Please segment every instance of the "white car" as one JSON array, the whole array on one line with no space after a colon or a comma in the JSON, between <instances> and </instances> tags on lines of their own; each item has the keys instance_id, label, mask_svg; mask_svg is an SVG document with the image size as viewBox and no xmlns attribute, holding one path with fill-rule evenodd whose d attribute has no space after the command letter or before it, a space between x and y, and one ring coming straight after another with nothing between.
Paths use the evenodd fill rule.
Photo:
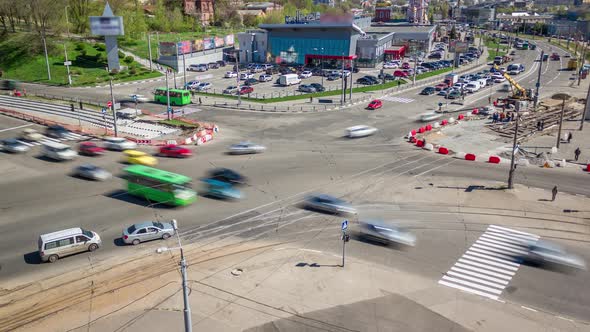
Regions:
<instances>
[{"instance_id":1,"label":"white car","mask_svg":"<svg viewBox=\"0 0 590 332\"><path fill-rule=\"evenodd\" d=\"M208 82L202 82L194 89L197 91L204 91L208 90L212 88L212 84Z\"/></svg>"},{"instance_id":2,"label":"white car","mask_svg":"<svg viewBox=\"0 0 590 332\"><path fill-rule=\"evenodd\" d=\"M346 129L345 135L350 138L357 138L370 136L376 133L379 129L365 125L358 125L356 126L350 127Z\"/></svg>"},{"instance_id":3,"label":"white car","mask_svg":"<svg viewBox=\"0 0 590 332\"><path fill-rule=\"evenodd\" d=\"M245 72L244 73L240 73L240 79L242 80L246 80L254 77L255 76L251 73Z\"/></svg>"},{"instance_id":4,"label":"white car","mask_svg":"<svg viewBox=\"0 0 590 332\"><path fill-rule=\"evenodd\" d=\"M36 130L35 129L27 128L26 130L25 128L21 134L21 138L27 141L39 141L43 139L44 137L43 135Z\"/></svg>"},{"instance_id":5,"label":"white car","mask_svg":"<svg viewBox=\"0 0 590 332\"><path fill-rule=\"evenodd\" d=\"M196 89L200 83L199 81L193 80L186 83L185 88L191 90Z\"/></svg>"},{"instance_id":6,"label":"white car","mask_svg":"<svg viewBox=\"0 0 590 332\"><path fill-rule=\"evenodd\" d=\"M396 69L400 66L396 63L388 62L390 63L385 63L383 66L384 69Z\"/></svg>"},{"instance_id":7,"label":"white car","mask_svg":"<svg viewBox=\"0 0 590 332\"><path fill-rule=\"evenodd\" d=\"M243 142L229 146L229 153L232 154L252 154L261 153L265 151L267 149L264 146L250 142Z\"/></svg>"},{"instance_id":8,"label":"white car","mask_svg":"<svg viewBox=\"0 0 590 332\"><path fill-rule=\"evenodd\" d=\"M416 242L416 236L402 228L398 227L391 223L378 220L361 220L359 223L359 231L361 236L387 244L393 243L402 244L408 246L415 246Z\"/></svg>"},{"instance_id":9,"label":"white car","mask_svg":"<svg viewBox=\"0 0 590 332\"><path fill-rule=\"evenodd\" d=\"M350 76L351 74L352 73L348 70L345 70L341 72L341 77L345 77L345 78Z\"/></svg>"},{"instance_id":10,"label":"white car","mask_svg":"<svg viewBox=\"0 0 590 332\"><path fill-rule=\"evenodd\" d=\"M105 141L104 146L106 149L118 151L128 150L132 150L137 148L137 144L124 138L114 137L108 137L103 140Z\"/></svg>"},{"instance_id":11,"label":"white car","mask_svg":"<svg viewBox=\"0 0 590 332\"><path fill-rule=\"evenodd\" d=\"M472 93L477 92L480 88L479 83L477 82L471 82L465 86L464 90L470 93Z\"/></svg>"},{"instance_id":12,"label":"white car","mask_svg":"<svg viewBox=\"0 0 590 332\"><path fill-rule=\"evenodd\" d=\"M312 77L312 72L310 71L304 71L300 74L300 78L308 78Z\"/></svg>"},{"instance_id":13,"label":"white car","mask_svg":"<svg viewBox=\"0 0 590 332\"><path fill-rule=\"evenodd\" d=\"M74 169L74 174L80 177L93 180L100 181L108 180L112 177L111 173L110 173L104 169L94 165L90 164L84 164Z\"/></svg>"},{"instance_id":14,"label":"white car","mask_svg":"<svg viewBox=\"0 0 590 332\"><path fill-rule=\"evenodd\" d=\"M507 80L505 78L504 76L493 76L492 78L495 84L496 83L501 83Z\"/></svg>"},{"instance_id":15,"label":"white car","mask_svg":"<svg viewBox=\"0 0 590 332\"><path fill-rule=\"evenodd\" d=\"M237 73L232 71L227 71L224 76L226 78L235 78L237 77Z\"/></svg>"},{"instance_id":16,"label":"white car","mask_svg":"<svg viewBox=\"0 0 590 332\"><path fill-rule=\"evenodd\" d=\"M265 82L272 81L272 75L264 74L262 75L260 75L259 80L261 82Z\"/></svg>"}]
</instances>

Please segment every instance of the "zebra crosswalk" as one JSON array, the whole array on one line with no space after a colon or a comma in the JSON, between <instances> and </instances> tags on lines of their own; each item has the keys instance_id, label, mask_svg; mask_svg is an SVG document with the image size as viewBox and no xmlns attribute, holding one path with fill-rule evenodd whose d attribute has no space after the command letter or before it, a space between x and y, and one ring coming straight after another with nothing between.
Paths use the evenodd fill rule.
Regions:
<instances>
[{"instance_id":1,"label":"zebra crosswalk","mask_svg":"<svg viewBox=\"0 0 590 332\"><path fill-rule=\"evenodd\" d=\"M379 99L381 99L382 100L395 102L406 103L410 103L414 101L415 101L415 99L400 97L390 96L386 96Z\"/></svg>"},{"instance_id":2,"label":"zebra crosswalk","mask_svg":"<svg viewBox=\"0 0 590 332\"><path fill-rule=\"evenodd\" d=\"M53 142L54 143L59 143L64 141L77 140L81 140L89 138L91 138L87 136L78 134L70 132L65 135L65 137L61 138L53 138L45 136L41 139L38 141L29 141L20 139L19 142L27 146L31 147Z\"/></svg>"},{"instance_id":3,"label":"zebra crosswalk","mask_svg":"<svg viewBox=\"0 0 590 332\"><path fill-rule=\"evenodd\" d=\"M486 230L442 278L438 283L450 287L492 299L497 300L518 270L521 265L512 258L514 257L527 254L524 242L535 242L539 240L539 236L532 234L494 225L490 225Z\"/></svg>"}]
</instances>

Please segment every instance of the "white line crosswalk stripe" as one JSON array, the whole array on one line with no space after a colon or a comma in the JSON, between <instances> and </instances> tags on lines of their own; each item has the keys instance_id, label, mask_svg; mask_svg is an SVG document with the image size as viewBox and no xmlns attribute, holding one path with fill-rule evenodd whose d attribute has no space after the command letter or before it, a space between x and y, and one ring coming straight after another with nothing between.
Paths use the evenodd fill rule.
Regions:
<instances>
[{"instance_id":1,"label":"white line crosswalk stripe","mask_svg":"<svg viewBox=\"0 0 590 332\"><path fill-rule=\"evenodd\" d=\"M416 100L413 100L415 99L400 97L390 96L386 96L379 99L381 99L382 100L395 102L406 103L410 103Z\"/></svg>"},{"instance_id":2,"label":"white line crosswalk stripe","mask_svg":"<svg viewBox=\"0 0 590 332\"><path fill-rule=\"evenodd\" d=\"M513 257L527 254L525 242L536 242L540 237L536 235L514 230L500 226L490 225L486 230L458 260L443 277L439 280L439 284L463 291L496 300L500 297L503 291L508 285L513 277L518 271L520 265Z\"/></svg>"}]
</instances>

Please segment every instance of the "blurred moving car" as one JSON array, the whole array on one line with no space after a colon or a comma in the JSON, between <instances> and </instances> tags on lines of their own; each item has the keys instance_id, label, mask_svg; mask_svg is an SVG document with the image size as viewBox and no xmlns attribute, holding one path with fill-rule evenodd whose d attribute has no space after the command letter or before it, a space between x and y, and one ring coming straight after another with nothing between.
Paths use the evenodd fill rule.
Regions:
<instances>
[{"instance_id":1,"label":"blurred moving car","mask_svg":"<svg viewBox=\"0 0 590 332\"><path fill-rule=\"evenodd\" d=\"M429 113L421 114L419 117L420 121L425 122L427 122L439 119L440 118L443 116L443 113L437 113L433 112L435 113Z\"/></svg>"},{"instance_id":2,"label":"blurred moving car","mask_svg":"<svg viewBox=\"0 0 590 332\"><path fill-rule=\"evenodd\" d=\"M67 145L59 143L53 142L46 142L43 146L42 151L42 155L48 158L59 161L70 160L76 158L78 154Z\"/></svg>"},{"instance_id":3,"label":"blurred moving car","mask_svg":"<svg viewBox=\"0 0 590 332\"><path fill-rule=\"evenodd\" d=\"M127 244L138 245L139 243L153 240L158 239L162 239L166 240L175 234L174 226L170 223L166 222L153 222L146 222L138 223L134 224L127 228L123 230L122 235L123 242Z\"/></svg>"},{"instance_id":4,"label":"blurred moving car","mask_svg":"<svg viewBox=\"0 0 590 332\"><path fill-rule=\"evenodd\" d=\"M416 237L411 233L390 223L378 220L367 220L365 221L359 221L359 231L360 235L371 239L388 244L391 243L397 243L409 246L415 246L416 242Z\"/></svg>"},{"instance_id":5,"label":"blurred moving car","mask_svg":"<svg viewBox=\"0 0 590 332\"><path fill-rule=\"evenodd\" d=\"M156 158L144 152L135 150L124 150L123 153L125 157L125 161L130 164L136 164L153 167L153 166L157 165L158 162Z\"/></svg>"},{"instance_id":6,"label":"blurred moving car","mask_svg":"<svg viewBox=\"0 0 590 332\"><path fill-rule=\"evenodd\" d=\"M12 138L10 139L6 139L2 141L2 149L7 152L16 153L22 153L26 152L30 150L30 147L16 139Z\"/></svg>"},{"instance_id":7,"label":"blurred moving car","mask_svg":"<svg viewBox=\"0 0 590 332\"><path fill-rule=\"evenodd\" d=\"M192 156L192 152L190 149L176 145L167 145L162 147L161 147L158 154L162 156L171 157L182 158L186 158Z\"/></svg>"},{"instance_id":8,"label":"blurred moving car","mask_svg":"<svg viewBox=\"0 0 590 332\"><path fill-rule=\"evenodd\" d=\"M374 134L378 131L376 128L365 125L359 125L351 127L350 127L346 129L345 135L348 137L353 138L357 138L369 136Z\"/></svg>"},{"instance_id":9,"label":"blurred moving car","mask_svg":"<svg viewBox=\"0 0 590 332\"><path fill-rule=\"evenodd\" d=\"M130 99L131 97L131 101L136 101L139 103L146 103L150 101L150 98L147 97L143 95L137 94L133 94L129 95L129 97Z\"/></svg>"},{"instance_id":10,"label":"blurred moving car","mask_svg":"<svg viewBox=\"0 0 590 332\"><path fill-rule=\"evenodd\" d=\"M382 101L378 99L375 99L368 104L367 108L370 110L374 110L382 107L383 105Z\"/></svg>"},{"instance_id":11,"label":"blurred moving car","mask_svg":"<svg viewBox=\"0 0 590 332\"><path fill-rule=\"evenodd\" d=\"M264 146L250 142L243 142L229 146L229 153L232 154L252 154L261 153L265 151L267 149Z\"/></svg>"},{"instance_id":12,"label":"blurred moving car","mask_svg":"<svg viewBox=\"0 0 590 332\"><path fill-rule=\"evenodd\" d=\"M104 169L94 165L90 164L84 164L75 168L74 173L76 175L83 178L100 181L103 181L111 178L112 174Z\"/></svg>"},{"instance_id":13,"label":"blurred moving car","mask_svg":"<svg viewBox=\"0 0 590 332\"><path fill-rule=\"evenodd\" d=\"M96 250L100 247L102 242L100 237L96 232L90 231L77 227L40 235L38 241L38 250L42 261L47 262L54 263L60 258L81 252L88 251L92 252Z\"/></svg>"},{"instance_id":14,"label":"blurred moving car","mask_svg":"<svg viewBox=\"0 0 590 332\"><path fill-rule=\"evenodd\" d=\"M57 138L64 138L70 133L67 129L62 126L56 125L50 125L46 130L46 135L50 137Z\"/></svg>"},{"instance_id":15,"label":"blurred moving car","mask_svg":"<svg viewBox=\"0 0 590 332\"><path fill-rule=\"evenodd\" d=\"M306 198L304 203L304 207L310 209L317 210L329 213L340 214L345 215L352 214L356 214L356 209L346 202L342 200L332 196L325 194L320 194L318 195L311 195Z\"/></svg>"},{"instance_id":16,"label":"blurred moving car","mask_svg":"<svg viewBox=\"0 0 590 332\"><path fill-rule=\"evenodd\" d=\"M242 185L247 184L248 180L245 176L237 172L227 168L217 168L210 171L208 176L208 178L230 183L234 185Z\"/></svg>"},{"instance_id":17,"label":"blurred moving car","mask_svg":"<svg viewBox=\"0 0 590 332\"><path fill-rule=\"evenodd\" d=\"M108 138L104 138L104 146L106 149L119 151L136 149L137 145L137 144L124 138L114 137L106 137Z\"/></svg>"},{"instance_id":18,"label":"blurred moving car","mask_svg":"<svg viewBox=\"0 0 590 332\"><path fill-rule=\"evenodd\" d=\"M79 153L83 155L94 156L96 156L104 154L105 150L104 148L99 146L96 143L89 141L85 142L80 143L79 148Z\"/></svg>"},{"instance_id":19,"label":"blurred moving car","mask_svg":"<svg viewBox=\"0 0 590 332\"><path fill-rule=\"evenodd\" d=\"M211 179L210 178L202 180L206 185L207 189L206 190L206 195L222 199L241 199L242 195L241 191L235 187L232 183L215 179Z\"/></svg>"},{"instance_id":20,"label":"blurred moving car","mask_svg":"<svg viewBox=\"0 0 590 332\"><path fill-rule=\"evenodd\" d=\"M20 137L25 140L28 141L39 141L43 139L44 137L43 135L36 130L35 129L27 128L28 129L24 129Z\"/></svg>"},{"instance_id":21,"label":"blurred moving car","mask_svg":"<svg viewBox=\"0 0 590 332\"><path fill-rule=\"evenodd\" d=\"M534 242L527 242L525 245L527 250L525 255L516 256L527 263L541 266L551 264L564 266L577 269L585 270L587 269L585 261L579 256L566 252L564 248L554 243L542 240Z\"/></svg>"},{"instance_id":22,"label":"blurred moving car","mask_svg":"<svg viewBox=\"0 0 590 332\"><path fill-rule=\"evenodd\" d=\"M228 86L227 88L223 90L223 94L236 94L239 90L237 86Z\"/></svg>"}]
</instances>

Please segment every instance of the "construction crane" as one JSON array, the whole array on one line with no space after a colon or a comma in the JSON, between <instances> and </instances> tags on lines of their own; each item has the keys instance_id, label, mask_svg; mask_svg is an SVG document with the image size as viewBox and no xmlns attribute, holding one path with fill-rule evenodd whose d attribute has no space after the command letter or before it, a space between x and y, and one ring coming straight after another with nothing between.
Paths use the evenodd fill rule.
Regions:
<instances>
[{"instance_id":1,"label":"construction crane","mask_svg":"<svg viewBox=\"0 0 590 332\"><path fill-rule=\"evenodd\" d=\"M530 95L525 88L524 88L517 83L507 72L503 71L500 70L497 64L494 64L494 68L501 73L506 80L510 83L513 95L512 95L511 99L526 100L532 100L531 96Z\"/></svg>"}]
</instances>

